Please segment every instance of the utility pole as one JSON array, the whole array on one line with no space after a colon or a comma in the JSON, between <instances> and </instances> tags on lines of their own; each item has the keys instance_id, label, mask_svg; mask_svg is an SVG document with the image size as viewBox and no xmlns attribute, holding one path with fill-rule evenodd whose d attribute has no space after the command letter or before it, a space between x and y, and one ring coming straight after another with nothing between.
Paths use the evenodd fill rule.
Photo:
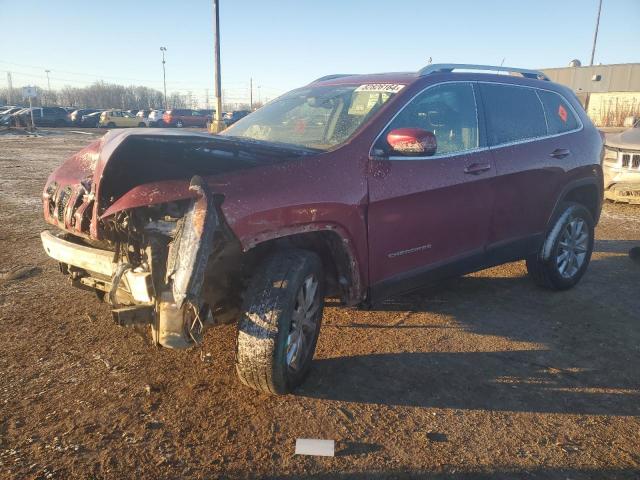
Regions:
<instances>
[{"instance_id":1,"label":"utility pole","mask_svg":"<svg viewBox=\"0 0 640 480\"><path fill-rule=\"evenodd\" d=\"M205 89L205 109L208 110L210 109L209 89Z\"/></svg>"},{"instance_id":2,"label":"utility pole","mask_svg":"<svg viewBox=\"0 0 640 480\"><path fill-rule=\"evenodd\" d=\"M250 111L253 111L253 92L252 81L252 77L250 77Z\"/></svg>"},{"instance_id":3,"label":"utility pole","mask_svg":"<svg viewBox=\"0 0 640 480\"><path fill-rule=\"evenodd\" d=\"M10 106L12 102L12 77L11 72L7 72L8 93L7 98L7 102Z\"/></svg>"},{"instance_id":4,"label":"utility pole","mask_svg":"<svg viewBox=\"0 0 640 480\"><path fill-rule=\"evenodd\" d=\"M214 74L215 78L214 85L214 93L216 101L216 108L215 115L210 127L210 133L218 133L224 129L224 124L222 121L222 110L220 58L220 41L219 18L219 0L213 0L214 26Z\"/></svg>"},{"instance_id":5,"label":"utility pole","mask_svg":"<svg viewBox=\"0 0 640 480\"><path fill-rule=\"evenodd\" d=\"M160 49L162 53L162 60L163 74L164 96L164 109L167 110L167 102L166 85L166 81L165 56L165 52L167 51L166 47L162 46L161 45Z\"/></svg>"},{"instance_id":6,"label":"utility pole","mask_svg":"<svg viewBox=\"0 0 640 480\"><path fill-rule=\"evenodd\" d=\"M594 35L591 55L590 62L590 66L593 66L594 59L598 33L601 11L602 4L602 0L599 0L598 10L595 30ZM591 92L587 92L584 108L588 114L590 101Z\"/></svg>"},{"instance_id":7,"label":"utility pole","mask_svg":"<svg viewBox=\"0 0 640 480\"><path fill-rule=\"evenodd\" d=\"M51 71L47 69L45 72L47 76L47 82L48 86L47 95L47 103L51 102L50 101L51 91L49 74L50 72Z\"/></svg>"},{"instance_id":8,"label":"utility pole","mask_svg":"<svg viewBox=\"0 0 640 480\"><path fill-rule=\"evenodd\" d=\"M590 66L592 66L593 65L596 47L597 38L598 34L599 26L601 11L602 4L602 0L599 0L598 12L597 17L595 30L594 35L591 55L590 62Z\"/></svg>"}]
</instances>

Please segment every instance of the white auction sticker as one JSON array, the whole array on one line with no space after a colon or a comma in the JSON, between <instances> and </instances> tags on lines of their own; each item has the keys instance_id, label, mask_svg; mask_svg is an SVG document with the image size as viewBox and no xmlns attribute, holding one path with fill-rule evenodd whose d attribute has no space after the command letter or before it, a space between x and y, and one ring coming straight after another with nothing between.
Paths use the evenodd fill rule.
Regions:
<instances>
[{"instance_id":1,"label":"white auction sticker","mask_svg":"<svg viewBox=\"0 0 640 480\"><path fill-rule=\"evenodd\" d=\"M311 439L303 439L299 438L296 439L295 454L298 455L325 456L334 456L335 448L335 440Z\"/></svg>"},{"instance_id":2,"label":"white auction sticker","mask_svg":"<svg viewBox=\"0 0 640 480\"><path fill-rule=\"evenodd\" d=\"M377 84L365 84L361 85L354 90L357 92L362 92L360 91L369 92L378 92L393 93L397 93L406 86L402 84L400 84L375 83Z\"/></svg>"}]
</instances>

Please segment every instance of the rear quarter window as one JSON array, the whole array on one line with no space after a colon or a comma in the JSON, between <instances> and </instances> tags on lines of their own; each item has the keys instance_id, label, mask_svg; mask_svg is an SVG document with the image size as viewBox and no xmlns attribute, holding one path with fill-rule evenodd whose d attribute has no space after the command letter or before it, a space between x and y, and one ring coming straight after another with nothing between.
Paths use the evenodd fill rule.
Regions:
<instances>
[{"instance_id":1,"label":"rear quarter window","mask_svg":"<svg viewBox=\"0 0 640 480\"><path fill-rule=\"evenodd\" d=\"M579 123L572 109L564 98L560 95L554 92L542 90L538 90L537 93L544 107L548 128L549 135L564 133L579 128Z\"/></svg>"},{"instance_id":2,"label":"rear quarter window","mask_svg":"<svg viewBox=\"0 0 640 480\"><path fill-rule=\"evenodd\" d=\"M492 146L542 137L547 135L547 127L542 104L536 93L536 89L516 86L480 83L480 88L482 95L488 129L488 141Z\"/></svg>"}]
</instances>

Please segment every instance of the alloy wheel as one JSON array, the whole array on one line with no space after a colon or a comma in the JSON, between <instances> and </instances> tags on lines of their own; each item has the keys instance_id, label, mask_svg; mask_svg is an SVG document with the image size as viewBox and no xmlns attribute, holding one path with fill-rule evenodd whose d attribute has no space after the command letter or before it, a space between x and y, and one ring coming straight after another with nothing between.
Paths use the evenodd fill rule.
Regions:
<instances>
[{"instance_id":1,"label":"alloy wheel","mask_svg":"<svg viewBox=\"0 0 640 480\"><path fill-rule=\"evenodd\" d=\"M286 344L286 360L288 368L292 371L297 372L303 367L307 358L313 351L318 319L317 313L320 306L319 288L318 279L313 275L309 275L304 281L297 293L293 312L291 325Z\"/></svg>"},{"instance_id":2,"label":"alloy wheel","mask_svg":"<svg viewBox=\"0 0 640 480\"><path fill-rule=\"evenodd\" d=\"M579 217L570 217L563 229L558 246L558 251L556 259L556 265L561 276L568 279L572 278L578 272L585 262L589 245L589 230L585 221Z\"/></svg>"}]
</instances>

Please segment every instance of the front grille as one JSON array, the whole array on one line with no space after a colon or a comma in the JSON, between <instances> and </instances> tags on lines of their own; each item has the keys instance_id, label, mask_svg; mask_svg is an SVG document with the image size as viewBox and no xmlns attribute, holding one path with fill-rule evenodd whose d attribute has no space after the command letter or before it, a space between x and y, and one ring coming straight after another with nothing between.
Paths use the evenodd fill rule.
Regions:
<instances>
[{"instance_id":1,"label":"front grille","mask_svg":"<svg viewBox=\"0 0 640 480\"><path fill-rule=\"evenodd\" d=\"M627 168L629 167L630 159L630 154L623 154L622 157L622 166L623 168Z\"/></svg>"},{"instance_id":2,"label":"front grille","mask_svg":"<svg viewBox=\"0 0 640 480\"><path fill-rule=\"evenodd\" d=\"M640 170L640 153L622 153L620 157L620 167L624 168L636 170Z\"/></svg>"},{"instance_id":3,"label":"front grille","mask_svg":"<svg viewBox=\"0 0 640 480\"><path fill-rule=\"evenodd\" d=\"M72 188L68 187L61 191L58 197L57 202L57 217L59 222L64 222L64 214L71 195L71 189Z\"/></svg>"}]
</instances>

